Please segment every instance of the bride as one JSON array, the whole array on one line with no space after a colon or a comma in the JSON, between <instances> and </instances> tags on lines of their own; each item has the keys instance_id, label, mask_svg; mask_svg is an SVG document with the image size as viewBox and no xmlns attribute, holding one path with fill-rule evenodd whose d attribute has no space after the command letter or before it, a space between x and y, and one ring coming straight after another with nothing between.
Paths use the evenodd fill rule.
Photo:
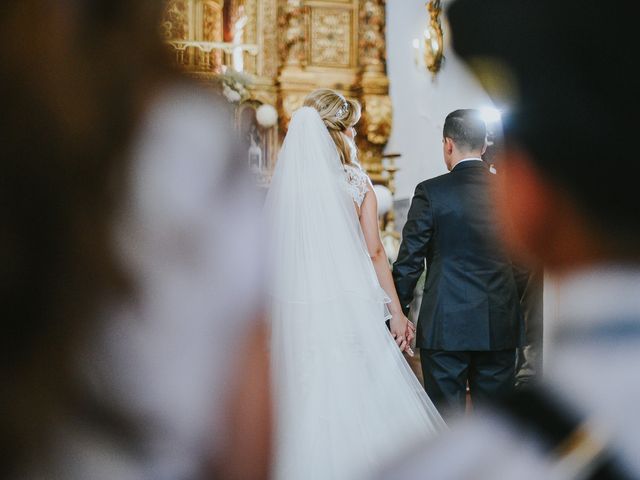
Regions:
<instances>
[{"instance_id":1,"label":"bride","mask_svg":"<svg viewBox=\"0 0 640 480\"><path fill-rule=\"evenodd\" d=\"M445 428L444 423L403 357L402 350L411 354L409 343L414 335L413 326L402 313L378 230L377 202L370 180L357 162L353 128L360 118L360 105L333 91L324 89L312 92L291 120L269 191L266 210L271 231L270 244L272 267L272 363L277 424L276 453L274 476L275 480L349 479L365 477L400 450Z\"/></svg>"}]
</instances>

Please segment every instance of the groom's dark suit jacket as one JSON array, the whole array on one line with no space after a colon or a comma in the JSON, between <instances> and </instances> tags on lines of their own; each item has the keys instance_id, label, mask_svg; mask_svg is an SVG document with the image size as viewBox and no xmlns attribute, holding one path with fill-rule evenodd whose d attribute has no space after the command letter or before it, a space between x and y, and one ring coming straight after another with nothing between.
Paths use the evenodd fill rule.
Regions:
<instances>
[{"instance_id":1,"label":"groom's dark suit jacket","mask_svg":"<svg viewBox=\"0 0 640 480\"><path fill-rule=\"evenodd\" d=\"M488 189L493 177L483 161L465 161L457 165L450 173L422 182L417 186L403 231L403 240L393 270L393 274L400 301L406 313L412 300L415 286L426 265L427 271L423 298L417 324L417 347L426 349L456 351L482 351L518 348L523 342L524 330L517 289L511 263L504 253L497 238L494 214Z\"/></svg>"}]
</instances>

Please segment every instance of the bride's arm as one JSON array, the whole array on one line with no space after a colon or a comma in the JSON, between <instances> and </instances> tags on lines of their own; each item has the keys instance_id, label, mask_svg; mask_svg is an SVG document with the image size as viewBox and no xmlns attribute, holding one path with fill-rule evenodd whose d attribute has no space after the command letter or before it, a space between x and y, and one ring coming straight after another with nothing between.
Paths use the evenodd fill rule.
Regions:
<instances>
[{"instance_id":1,"label":"bride's arm","mask_svg":"<svg viewBox=\"0 0 640 480\"><path fill-rule=\"evenodd\" d=\"M361 206L360 213L360 222L368 250L370 255L380 284L391 300L389 307L392 318L390 323L391 331L400 347L404 351L408 345L406 336L413 336L412 332L408 328L408 320L403 313L393 280L386 253L381 240L379 231L377 199L372 188L370 188L365 197Z\"/></svg>"}]
</instances>

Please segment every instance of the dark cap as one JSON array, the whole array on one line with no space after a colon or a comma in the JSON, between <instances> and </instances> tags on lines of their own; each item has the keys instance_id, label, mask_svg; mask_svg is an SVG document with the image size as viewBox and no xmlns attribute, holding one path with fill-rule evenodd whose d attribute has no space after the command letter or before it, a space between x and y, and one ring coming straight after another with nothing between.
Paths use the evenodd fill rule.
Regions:
<instances>
[{"instance_id":1,"label":"dark cap","mask_svg":"<svg viewBox=\"0 0 640 480\"><path fill-rule=\"evenodd\" d=\"M505 141L517 144L529 152L543 173L572 194L584 213L604 228L624 235L632 233L640 238L640 202L635 192L639 172L636 142L638 128L637 113L637 78L632 74L636 61L637 28L632 10L634 2L614 0L456 0L448 10L454 49L471 68L494 99L503 104L508 112L504 119Z\"/></svg>"}]
</instances>

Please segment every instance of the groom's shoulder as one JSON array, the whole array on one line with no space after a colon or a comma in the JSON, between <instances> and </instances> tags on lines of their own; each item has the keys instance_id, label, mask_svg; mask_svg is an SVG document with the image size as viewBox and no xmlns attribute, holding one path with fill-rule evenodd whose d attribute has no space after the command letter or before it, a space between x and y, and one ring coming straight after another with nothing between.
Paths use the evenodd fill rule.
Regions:
<instances>
[{"instance_id":1,"label":"groom's shoulder","mask_svg":"<svg viewBox=\"0 0 640 480\"><path fill-rule=\"evenodd\" d=\"M418 184L418 186L426 189L435 188L449 184L453 180L453 176L449 173L447 173L425 180Z\"/></svg>"}]
</instances>

